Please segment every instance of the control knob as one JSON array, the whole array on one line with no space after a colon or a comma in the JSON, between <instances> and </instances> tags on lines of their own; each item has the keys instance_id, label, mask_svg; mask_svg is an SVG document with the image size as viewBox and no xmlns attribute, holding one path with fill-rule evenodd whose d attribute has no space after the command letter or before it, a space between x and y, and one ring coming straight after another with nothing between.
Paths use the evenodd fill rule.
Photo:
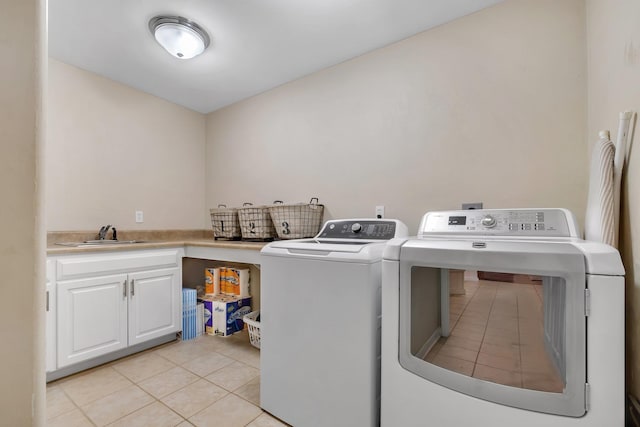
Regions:
<instances>
[{"instance_id":1,"label":"control knob","mask_svg":"<svg viewBox=\"0 0 640 427\"><path fill-rule=\"evenodd\" d=\"M487 228L491 228L495 227L497 223L496 219L493 216L489 215L485 215L481 220L481 225Z\"/></svg>"},{"instance_id":2,"label":"control knob","mask_svg":"<svg viewBox=\"0 0 640 427\"><path fill-rule=\"evenodd\" d=\"M362 229L362 227L360 223L353 223L351 227L352 232L357 233L359 233Z\"/></svg>"}]
</instances>

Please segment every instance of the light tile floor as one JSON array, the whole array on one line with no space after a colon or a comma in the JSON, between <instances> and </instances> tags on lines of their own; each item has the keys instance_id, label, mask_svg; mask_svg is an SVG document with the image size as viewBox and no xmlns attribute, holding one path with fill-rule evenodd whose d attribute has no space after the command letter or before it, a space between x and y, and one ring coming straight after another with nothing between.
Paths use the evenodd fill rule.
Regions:
<instances>
[{"instance_id":1,"label":"light tile floor","mask_svg":"<svg viewBox=\"0 0 640 427\"><path fill-rule=\"evenodd\" d=\"M450 296L450 318L451 332L449 338L441 338L426 355L424 360L439 366L473 377L509 386L552 392L563 392L564 385L545 349L543 333L542 292L541 285L535 284L499 282L484 280L465 280L465 295Z\"/></svg>"},{"instance_id":2,"label":"light tile floor","mask_svg":"<svg viewBox=\"0 0 640 427\"><path fill-rule=\"evenodd\" d=\"M172 342L47 384L47 427L119 426L126 427L203 426L230 427L240 426L259 427L287 426L259 408L260 373L259 368L259 350L251 346L246 331L229 337L203 336L193 340Z\"/></svg>"}]
</instances>

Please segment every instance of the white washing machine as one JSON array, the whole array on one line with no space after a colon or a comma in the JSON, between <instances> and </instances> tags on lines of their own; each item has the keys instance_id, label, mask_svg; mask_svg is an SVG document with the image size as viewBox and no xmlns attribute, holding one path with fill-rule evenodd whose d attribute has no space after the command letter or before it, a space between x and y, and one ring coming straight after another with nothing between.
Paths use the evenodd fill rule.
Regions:
<instances>
[{"instance_id":1,"label":"white washing machine","mask_svg":"<svg viewBox=\"0 0 640 427\"><path fill-rule=\"evenodd\" d=\"M434 425L439 427L468 425L491 426L624 426L624 269L618 252L610 246L581 240L572 213L561 209L512 209L502 210L431 212L423 217L417 238L391 240L384 251L382 301L382 362L381 423L382 427Z\"/></svg>"},{"instance_id":2,"label":"white washing machine","mask_svg":"<svg viewBox=\"0 0 640 427\"><path fill-rule=\"evenodd\" d=\"M407 235L407 227L397 220L377 219L329 220L315 238L274 242L265 246L261 253L261 379L260 396L262 408L295 427L318 426L366 427L379 425L380 361L381 260L384 247L389 239Z\"/></svg>"}]
</instances>

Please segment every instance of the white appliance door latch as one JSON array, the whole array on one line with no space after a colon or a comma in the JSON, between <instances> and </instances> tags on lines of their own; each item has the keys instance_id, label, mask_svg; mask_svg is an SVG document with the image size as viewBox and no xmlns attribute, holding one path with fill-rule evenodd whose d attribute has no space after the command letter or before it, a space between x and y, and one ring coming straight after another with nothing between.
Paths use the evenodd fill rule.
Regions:
<instances>
[{"instance_id":1,"label":"white appliance door latch","mask_svg":"<svg viewBox=\"0 0 640 427\"><path fill-rule=\"evenodd\" d=\"M585 383L585 409L587 412L590 411L590 389L590 385L589 383Z\"/></svg>"},{"instance_id":2,"label":"white appliance door latch","mask_svg":"<svg viewBox=\"0 0 640 427\"><path fill-rule=\"evenodd\" d=\"M584 305L585 315L586 317L590 316L591 310L591 298L590 291L589 289L585 289L584 294Z\"/></svg>"}]
</instances>

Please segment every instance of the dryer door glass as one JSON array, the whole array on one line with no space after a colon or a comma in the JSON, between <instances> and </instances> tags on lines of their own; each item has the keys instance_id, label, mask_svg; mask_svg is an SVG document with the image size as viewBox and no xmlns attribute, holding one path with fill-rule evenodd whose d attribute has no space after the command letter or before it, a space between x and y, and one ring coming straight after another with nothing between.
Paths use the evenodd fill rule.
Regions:
<instances>
[{"instance_id":1,"label":"dryer door glass","mask_svg":"<svg viewBox=\"0 0 640 427\"><path fill-rule=\"evenodd\" d=\"M480 271L451 270L414 267L412 273L412 320L411 324L412 354L439 367L482 380L513 387L557 393L562 393L566 385L565 318L566 296L564 279L555 277ZM428 308L434 300L432 296L423 295L429 292L438 296L437 300L443 300L439 306Z\"/></svg>"},{"instance_id":2,"label":"dryer door glass","mask_svg":"<svg viewBox=\"0 0 640 427\"><path fill-rule=\"evenodd\" d=\"M399 361L404 368L428 380L472 396L520 408L563 415L580 416L585 414L584 393L586 378L584 291L585 287L584 260L571 254L538 254L528 257L501 255L494 262L484 254L474 263L473 252L461 255L466 263L456 263L449 253L433 253L422 260L405 257L400 270ZM528 264L500 265L510 260ZM430 265L439 258L443 261L440 266ZM566 267L566 271L557 270Z\"/></svg>"}]
</instances>

